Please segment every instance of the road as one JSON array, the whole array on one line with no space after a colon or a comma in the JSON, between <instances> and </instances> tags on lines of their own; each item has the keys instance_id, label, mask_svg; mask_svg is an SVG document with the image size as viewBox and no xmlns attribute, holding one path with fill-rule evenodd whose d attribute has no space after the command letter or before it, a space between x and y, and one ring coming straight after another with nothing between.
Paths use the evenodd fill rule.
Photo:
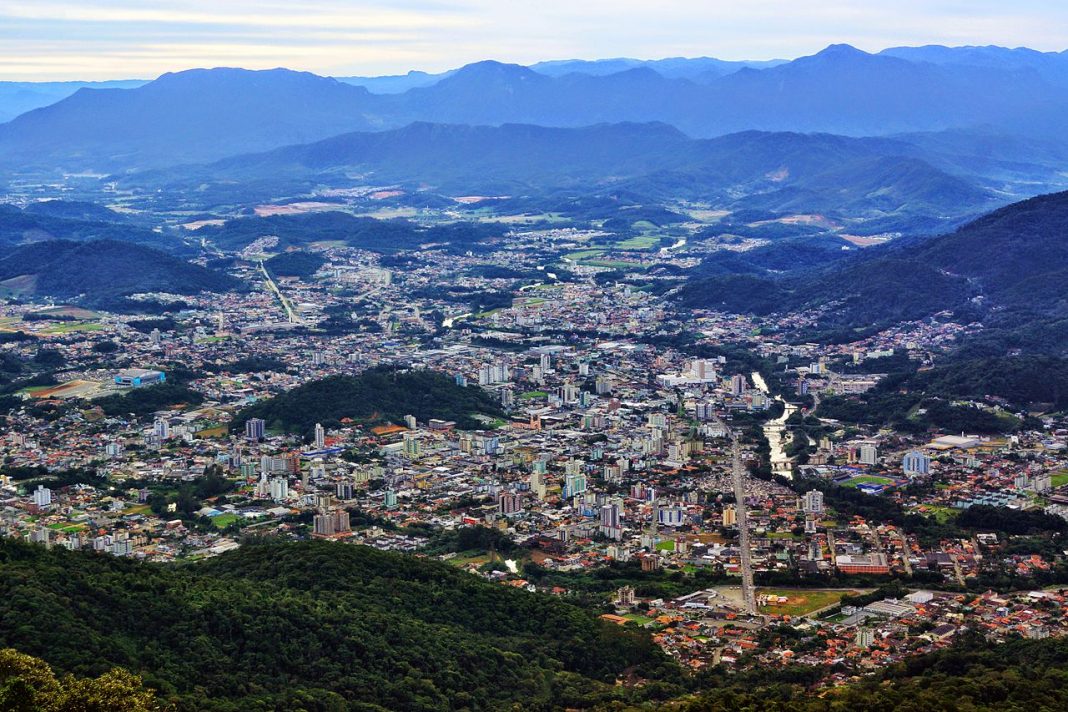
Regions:
<instances>
[{"instance_id":1,"label":"road","mask_svg":"<svg viewBox=\"0 0 1068 712\"><path fill-rule=\"evenodd\" d=\"M736 518L739 531L740 564L742 580L742 591L746 611L751 615L757 615L756 600L751 559L751 548L749 534L747 509L745 499L745 473L742 465L739 441L736 433L732 432L732 468L734 492L736 505Z\"/></svg>"},{"instance_id":2,"label":"road","mask_svg":"<svg viewBox=\"0 0 1068 712\"><path fill-rule=\"evenodd\" d=\"M288 321L294 324L301 324L302 320L293 307L290 301L282 292L266 269L262 260L260 260L259 265L267 285L269 289L275 293L283 307L286 313Z\"/></svg>"}]
</instances>

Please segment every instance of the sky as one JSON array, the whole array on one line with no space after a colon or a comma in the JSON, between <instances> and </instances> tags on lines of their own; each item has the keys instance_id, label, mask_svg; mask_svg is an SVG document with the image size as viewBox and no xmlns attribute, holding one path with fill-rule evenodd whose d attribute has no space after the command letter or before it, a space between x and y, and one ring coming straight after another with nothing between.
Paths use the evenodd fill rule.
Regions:
<instances>
[{"instance_id":1,"label":"sky","mask_svg":"<svg viewBox=\"0 0 1068 712\"><path fill-rule=\"evenodd\" d=\"M155 77L164 72L196 67L237 66L256 69L281 66L335 76L396 74L415 69L438 71L485 59L528 64L547 59L631 57L712 56L724 59L792 58L817 52L828 44L844 42L868 51L903 45L942 44L994 44L1057 51L1068 48L1068 2L1061 0L535 0L69 0L0 0L0 80L88 80Z\"/></svg>"}]
</instances>

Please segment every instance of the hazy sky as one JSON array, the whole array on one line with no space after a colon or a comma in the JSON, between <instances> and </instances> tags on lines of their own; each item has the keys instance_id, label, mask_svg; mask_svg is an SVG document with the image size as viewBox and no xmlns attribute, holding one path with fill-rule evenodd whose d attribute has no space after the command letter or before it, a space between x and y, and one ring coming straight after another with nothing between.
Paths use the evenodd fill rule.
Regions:
<instances>
[{"instance_id":1,"label":"hazy sky","mask_svg":"<svg viewBox=\"0 0 1068 712\"><path fill-rule=\"evenodd\" d=\"M0 79L57 79L150 78L163 72L201 66L286 67L336 75L402 73L410 69L440 70L487 58L523 63L562 58L713 56L726 59L794 57L812 53L831 43L846 42L870 51L903 44L996 44L1058 51L1068 47L1068 2L1061 0L535 0L55 0L0 0Z\"/></svg>"}]
</instances>

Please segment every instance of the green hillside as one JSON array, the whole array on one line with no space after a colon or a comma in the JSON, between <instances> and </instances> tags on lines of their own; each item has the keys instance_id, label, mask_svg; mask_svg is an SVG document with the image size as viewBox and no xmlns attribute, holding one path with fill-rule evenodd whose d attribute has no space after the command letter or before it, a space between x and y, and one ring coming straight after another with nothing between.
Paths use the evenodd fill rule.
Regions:
<instances>
[{"instance_id":1,"label":"green hillside","mask_svg":"<svg viewBox=\"0 0 1068 712\"><path fill-rule=\"evenodd\" d=\"M366 548L323 542L253 544L211 560L185 566L141 564L112 557L42 548L0 539L0 644L43 659L59 671L95 677L118 665L138 675L181 710L411 710L551 708L600 695L611 696L615 677L628 668L668 674L671 666L645 633L616 627L559 600L490 583L444 564Z\"/></svg>"},{"instance_id":2,"label":"green hillside","mask_svg":"<svg viewBox=\"0 0 1068 712\"><path fill-rule=\"evenodd\" d=\"M86 305L104 306L126 295L156 291L180 294L194 294L204 291L225 291L238 288L241 284L229 275L212 271L155 249L131 243L112 240L98 240L83 242L51 240L17 247L0 259L0 286L17 289L29 296L44 296L68 300L77 300Z\"/></svg>"},{"instance_id":3,"label":"green hillside","mask_svg":"<svg viewBox=\"0 0 1068 712\"><path fill-rule=\"evenodd\" d=\"M500 415L500 407L487 393L477 386L460 387L451 377L432 371L397 371L387 367L378 367L364 372L357 376L333 376L301 385L277 397L257 403L241 411L234 419L232 428L239 431L250 417L262 418L270 428L280 428L290 432L307 433L319 422L328 427L337 426L344 417L367 424L392 422L399 423L410 413L423 423L432 418L456 421L462 428L476 428L480 423L471 416L476 414Z\"/></svg>"}]
</instances>

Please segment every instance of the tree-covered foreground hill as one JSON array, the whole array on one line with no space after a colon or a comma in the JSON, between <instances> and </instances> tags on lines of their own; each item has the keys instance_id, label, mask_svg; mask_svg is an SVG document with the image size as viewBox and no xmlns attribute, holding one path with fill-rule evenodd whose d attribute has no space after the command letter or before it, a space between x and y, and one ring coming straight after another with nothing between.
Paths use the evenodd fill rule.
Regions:
<instances>
[{"instance_id":1,"label":"tree-covered foreground hill","mask_svg":"<svg viewBox=\"0 0 1068 712\"><path fill-rule=\"evenodd\" d=\"M673 669L646 633L617 627L558 599L496 585L437 562L360 547L321 542L251 544L215 559L190 565L143 564L84 552L51 550L0 539L0 645L43 659L58 672L96 677L118 666L138 675L165 700L184 710L376 710L549 709L616 697L616 677L627 672L659 678L674 677Z\"/></svg>"}]
</instances>

